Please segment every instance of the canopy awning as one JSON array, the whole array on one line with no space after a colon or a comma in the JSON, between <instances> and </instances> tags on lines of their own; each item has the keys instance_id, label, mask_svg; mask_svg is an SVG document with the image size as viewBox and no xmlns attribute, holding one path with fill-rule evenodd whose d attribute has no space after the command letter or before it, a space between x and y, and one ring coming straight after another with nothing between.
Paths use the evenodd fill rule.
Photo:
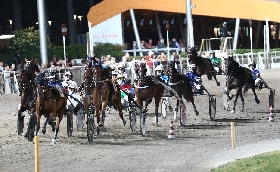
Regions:
<instances>
[{"instance_id":1,"label":"canopy awning","mask_svg":"<svg viewBox=\"0 0 280 172\"><path fill-rule=\"evenodd\" d=\"M232 18L250 19L254 20L265 21L267 16L269 21L277 22L280 23L280 1L278 0L192 0L192 5L196 5L192 10L192 14L195 15L211 16L215 17ZM90 20L92 27L118 14L131 9L140 9L160 11L168 12L181 13L186 13L186 0L122 0L103 0L102 2L92 7L91 8L87 16L89 22Z\"/></svg>"}]
</instances>

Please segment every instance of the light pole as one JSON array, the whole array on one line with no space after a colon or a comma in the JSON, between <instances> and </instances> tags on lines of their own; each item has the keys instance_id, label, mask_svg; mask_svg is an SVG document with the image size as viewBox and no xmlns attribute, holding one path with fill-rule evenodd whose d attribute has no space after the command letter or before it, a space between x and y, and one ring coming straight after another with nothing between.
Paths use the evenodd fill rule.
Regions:
<instances>
[{"instance_id":1,"label":"light pole","mask_svg":"<svg viewBox=\"0 0 280 172\"><path fill-rule=\"evenodd\" d=\"M12 32L12 20L9 20L10 25L10 29Z\"/></svg>"},{"instance_id":2,"label":"light pole","mask_svg":"<svg viewBox=\"0 0 280 172\"><path fill-rule=\"evenodd\" d=\"M76 23L77 15L74 15L74 28L75 38L76 36L75 40L77 40L77 28ZM77 44L77 41L75 41L75 44Z\"/></svg>"},{"instance_id":3,"label":"light pole","mask_svg":"<svg viewBox=\"0 0 280 172\"><path fill-rule=\"evenodd\" d=\"M81 25L82 17L84 16L77 16L79 19L79 34L80 44L82 44L82 30Z\"/></svg>"},{"instance_id":4,"label":"light pole","mask_svg":"<svg viewBox=\"0 0 280 172\"><path fill-rule=\"evenodd\" d=\"M48 21L49 31L49 39L51 39L51 29L52 21Z\"/></svg>"}]
</instances>

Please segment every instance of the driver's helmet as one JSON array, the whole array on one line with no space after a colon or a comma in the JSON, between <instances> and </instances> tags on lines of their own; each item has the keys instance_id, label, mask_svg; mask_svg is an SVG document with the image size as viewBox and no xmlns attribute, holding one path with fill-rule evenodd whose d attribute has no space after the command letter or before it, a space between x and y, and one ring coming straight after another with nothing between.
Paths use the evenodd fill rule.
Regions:
<instances>
[{"instance_id":1,"label":"driver's helmet","mask_svg":"<svg viewBox=\"0 0 280 172\"><path fill-rule=\"evenodd\" d=\"M66 82L67 81L72 80L73 76L71 72L70 71L66 71L68 72L65 72L64 77Z\"/></svg>"},{"instance_id":2,"label":"driver's helmet","mask_svg":"<svg viewBox=\"0 0 280 172\"><path fill-rule=\"evenodd\" d=\"M124 68L123 64L119 64L117 67L118 73L124 73L125 72L125 68Z\"/></svg>"},{"instance_id":3,"label":"driver's helmet","mask_svg":"<svg viewBox=\"0 0 280 172\"><path fill-rule=\"evenodd\" d=\"M192 70L196 68L196 65L194 64L190 64L189 69Z\"/></svg>"},{"instance_id":4,"label":"driver's helmet","mask_svg":"<svg viewBox=\"0 0 280 172\"><path fill-rule=\"evenodd\" d=\"M215 55L215 54L214 50L211 50L210 52L210 56L211 54Z\"/></svg>"},{"instance_id":5,"label":"driver's helmet","mask_svg":"<svg viewBox=\"0 0 280 172\"><path fill-rule=\"evenodd\" d=\"M248 66L250 68L251 65L253 67L256 68L256 63L252 61L251 61Z\"/></svg>"},{"instance_id":6,"label":"driver's helmet","mask_svg":"<svg viewBox=\"0 0 280 172\"><path fill-rule=\"evenodd\" d=\"M56 73L57 72L51 71L48 76L47 78L48 78L50 82L55 82L56 80Z\"/></svg>"},{"instance_id":7,"label":"driver's helmet","mask_svg":"<svg viewBox=\"0 0 280 172\"><path fill-rule=\"evenodd\" d=\"M118 72L115 70L113 70L112 73L112 75L118 75Z\"/></svg>"},{"instance_id":8,"label":"driver's helmet","mask_svg":"<svg viewBox=\"0 0 280 172\"><path fill-rule=\"evenodd\" d=\"M162 65L161 64L159 65L155 68L155 71L156 75L160 75L164 70Z\"/></svg>"},{"instance_id":9,"label":"driver's helmet","mask_svg":"<svg viewBox=\"0 0 280 172\"><path fill-rule=\"evenodd\" d=\"M158 65L155 69L155 71L163 71L164 70L162 65Z\"/></svg>"}]
</instances>

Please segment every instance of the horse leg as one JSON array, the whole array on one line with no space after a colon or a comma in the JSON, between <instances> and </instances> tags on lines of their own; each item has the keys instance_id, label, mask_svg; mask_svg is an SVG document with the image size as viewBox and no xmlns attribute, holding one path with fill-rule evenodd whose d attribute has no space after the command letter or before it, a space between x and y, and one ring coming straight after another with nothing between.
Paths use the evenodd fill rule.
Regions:
<instances>
[{"instance_id":1,"label":"horse leg","mask_svg":"<svg viewBox=\"0 0 280 172\"><path fill-rule=\"evenodd\" d=\"M161 97L156 97L155 100L155 124L158 124L158 109L160 101L161 101Z\"/></svg>"},{"instance_id":2,"label":"horse leg","mask_svg":"<svg viewBox=\"0 0 280 172\"><path fill-rule=\"evenodd\" d=\"M95 107L95 112L97 120L97 123L100 127L104 125L100 122L100 106L98 105L96 106Z\"/></svg>"},{"instance_id":3,"label":"horse leg","mask_svg":"<svg viewBox=\"0 0 280 172\"><path fill-rule=\"evenodd\" d=\"M194 99L192 98L191 102L195 113L197 117L199 114L199 113L196 108L196 106L194 102ZM184 102L183 101L183 103L184 103Z\"/></svg>"},{"instance_id":4,"label":"horse leg","mask_svg":"<svg viewBox=\"0 0 280 172\"><path fill-rule=\"evenodd\" d=\"M259 104L260 102L255 92L255 86L253 84L252 89L252 90L254 94L256 103Z\"/></svg>"},{"instance_id":5,"label":"horse leg","mask_svg":"<svg viewBox=\"0 0 280 172\"><path fill-rule=\"evenodd\" d=\"M42 129L42 133L45 134L46 132L46 128L49 118L49 116L47 116Z\"/></svg>"},{"instance_id":6,"label":"horse leg","mask_svg":"<svg viewBox=\"0 0 280 172\"><path fill-rule=\"evenodd\" d=\"M220 86L220 81L219 83L216 77L216 74L215 73L211 73L213 77L216 82L217 86Z\"/></svg>"},{"instance_id":7,"label":"horse leg","mask_svg":"<svg viewBox=\"0 0 280 172\"><path fill-rule=\"evenodd\" d=\"M37 137L38 133L38 132L40 128L40 120L41 116L36 114L37 119L37 123L36 121L37 125L36 128L35 126L36 130L35 132L37 132L35 134Z\"/></svg>"},{"instance_id":8,"label":"horse leg","mask_svg":"<svg viewBox=\"0 0 280 172\"><path fill-rule=\"evenodd\" d=\"M177 113L179 109L179 100L177 99L176 105L174 109L174 118L173 116L174 121L177 121Z\"/></svg>"},{"instance_id":9,"label":"horse leg","mask_svg":"<svg viewBox=\"0 0 280 172\"><path fill-rule=\"evenodd\" d=\"M56 141L59 130L59 125L62 119L62 117L60 116L56 118L56 124L54 128L54 134L51 144L56 144ZM60 112L57 113L61 113L61 109ZM63 115L62 113L61 115Z\"/></svg>"},{"instance_id":10,"label":"horse leg","mask_svg":"<svg viewBox=\"0 0 280 172\"><path fill-rule=\"evenodd\" d=\"M241 88L239 87L237 88L236 89L236 93L233 104L233 108L231 112L231 113L235 113L235 110L238 97L240 93L240 89L242 92L242 86Z\"/></svg>"},{"instance_id":11,"label":"horse leg","mask_svg":"<svg viewBox=\"0 0 280 172\"><path fill-rule=\"evenodd\" d=\"M242 104L242 107L241 112L244 112L244 98L242 92L242 90L240 90L240 96Z\"/></svg>"},{"instance_id":12,"label":"horse leg","mask_svg":"<svg viewBox=\"0 0 280 172\"><path fill-rule=\"evenodd\" d=\"M122 121L124 126L125 126L126 122L126 121L123 116L122 107L121 100L120 96L118 96L115 105L116 103L117 108L119 112L119 117L120 117Z\"/></svg>"}]
</instances>

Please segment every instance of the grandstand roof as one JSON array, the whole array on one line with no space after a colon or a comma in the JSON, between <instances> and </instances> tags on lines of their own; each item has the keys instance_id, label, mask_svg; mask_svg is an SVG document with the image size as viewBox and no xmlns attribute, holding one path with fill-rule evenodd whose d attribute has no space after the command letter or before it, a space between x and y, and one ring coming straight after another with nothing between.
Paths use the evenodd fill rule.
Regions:
<instances>
[{"instance_id":1,"label":"grandstand roof","mask_svg":"<svg viewBox=\"0 0 280 172\"><path fill-rule=\"evenodd\" d=\"M229 18L236 18L257 20L261 21L265 21L267 16L269 21L278 22L280 23L280 18L279 14L280 8L280 0L192 0L192 5L196 5L195 6L192 11L192 15L198 15L218 17ZM151 10L168 12L181 13L186 13L186 0L122 0L104 0L96 5L92 7L88 13L87 17L89 22L94 26L118 14L126 11L130 9L136 9Z\"/></svg>"}]
</instances>

